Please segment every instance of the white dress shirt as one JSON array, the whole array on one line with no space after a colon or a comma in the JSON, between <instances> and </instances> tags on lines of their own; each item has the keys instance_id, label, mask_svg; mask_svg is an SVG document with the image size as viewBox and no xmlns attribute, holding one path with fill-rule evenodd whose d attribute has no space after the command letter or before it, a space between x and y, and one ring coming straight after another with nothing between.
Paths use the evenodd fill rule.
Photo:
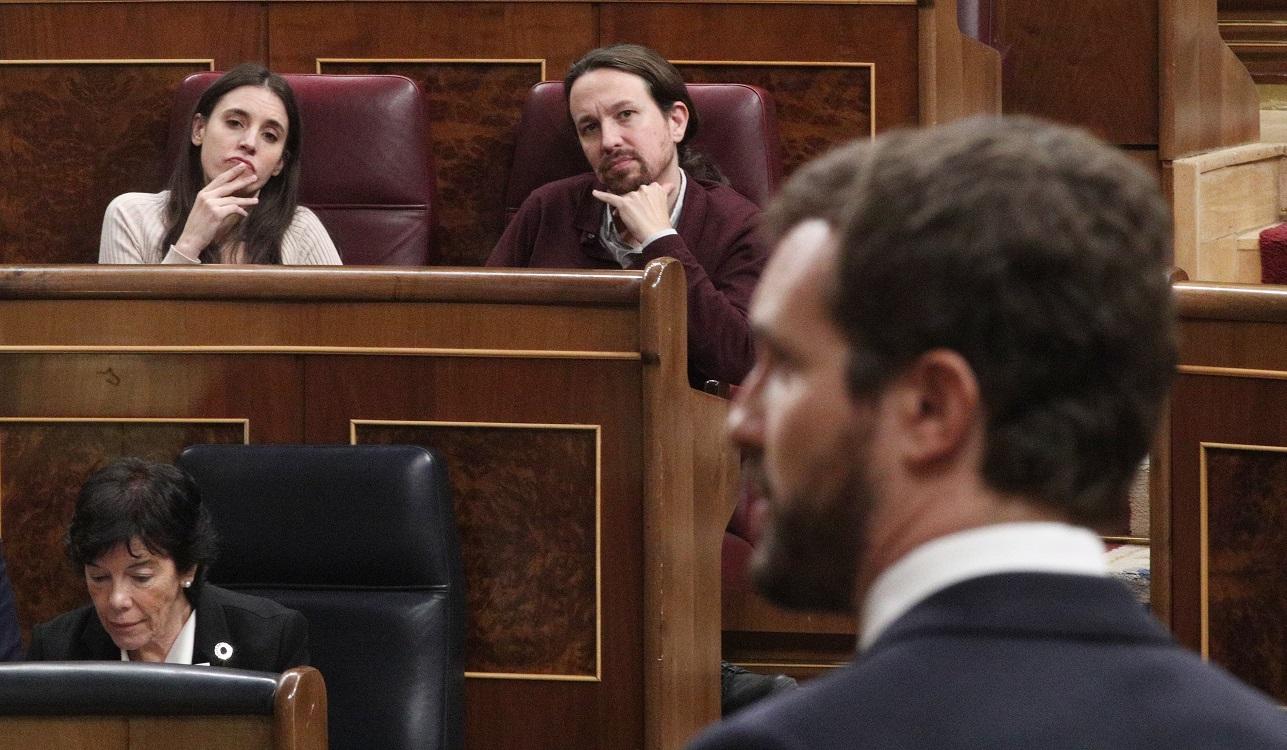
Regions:
<instances>
[{"instance_id":1,"label":"white dress shirt","mask_svg":"<svg viewBox=\"0 0 1287 750\"><path fill-rule=\"evenodd\" d=\"M1057 522L1032 522L989 525L956 533L933 540L914 549L877 577L864 600L858 651L865 650L896 620L917 604L943 589L966 580L992 574L1018 572L1036 572L1103 576L1107 574L1104 547L1099 537L1087 529Z\"/></svg>"}]
</instances>

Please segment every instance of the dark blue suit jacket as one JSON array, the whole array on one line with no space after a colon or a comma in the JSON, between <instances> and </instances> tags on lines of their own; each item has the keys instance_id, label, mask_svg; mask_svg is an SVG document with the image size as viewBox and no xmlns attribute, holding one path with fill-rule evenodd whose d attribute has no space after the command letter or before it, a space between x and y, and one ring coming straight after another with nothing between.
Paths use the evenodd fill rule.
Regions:
<instances>
[{"instance_id":1,"label":"dark blue suit jacket","mask_svg":"<svg viewBox=\"0 0 1287 750\"><path fill-rule=\"evenodd\" d=\"M1177 645L1120 585L1110 579L1070 575L1019 573L979 577L938 592L893 623L855 663L783 697L751 707L705 733L689 747L693 750L824 750L832 748L999 749L1136 750L1287 749L1287 715L1262 695Z\"/></svg>"},{"instance_id":2,"label":"dark blue suit jacket","mask_svg":"<svg viewBox=\"0 0 1287 750\"><path fill-rule=\"evenodd\" d=\"M8 578L5 566L2 547L0 547L0 661L10 661L19 660L22 655L21 651L20 632L17 617L15 598Z\"/></svg>"}]
</instances>

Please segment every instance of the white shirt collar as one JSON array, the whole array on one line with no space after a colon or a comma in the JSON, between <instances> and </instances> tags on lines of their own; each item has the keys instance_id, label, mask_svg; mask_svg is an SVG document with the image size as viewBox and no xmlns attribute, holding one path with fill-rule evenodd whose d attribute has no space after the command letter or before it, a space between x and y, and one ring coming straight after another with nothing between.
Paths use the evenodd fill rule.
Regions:
<instances>
[{"instance_id":1,"label":"white shirt collar","mask_svg":"<svg viewBox=\"0 0 1287 750\"><path fill-rule=\"evenodd\" d=\"M997 573L1022 572L1065 573L1098 576L1106 575L1105 551L1101 539L1089 530L1063 523L1034 522L989 525L956 533L933 540L914 549L881 574L869 590L863 604L859 651L865 650L896 620L917 604L935 593L964 580Z\"/></svg>"},{"instance_id":2,"label":"white shirt collar","mask_svg":"<svg viewBox=\"0 0 1287 750\"><path fill-rule=\"evenodd\" d=\"M171 647L165 659L165 663L192 665L195 640L195 625L196 613L193 609ZM121 650L121 661L131 661L127 651Z\"/></svg>"}]
</instances>

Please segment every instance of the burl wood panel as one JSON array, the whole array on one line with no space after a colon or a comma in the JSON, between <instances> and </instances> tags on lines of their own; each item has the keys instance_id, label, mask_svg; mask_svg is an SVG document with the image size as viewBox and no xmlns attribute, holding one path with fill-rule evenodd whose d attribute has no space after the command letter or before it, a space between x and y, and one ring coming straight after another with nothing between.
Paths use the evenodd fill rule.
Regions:
<instances>
[{"instance_id":1,"label":"burl wood panel","mask_svg":"<svg viewBox=\"0 0 1287 750\"><path fill-rule=\"evenodd\" d=\"M461 544L469 612L466 642L467 672L596 677L598 673L597 638L597 437L594 428L567 429L532 427L358 425L355 430L358 443L413 444L439 451L448 466Z\"/></svg>"},{"instance_id":2,"label":"burl wood panel","mask_svg":"<svg viewBox=\"0 0 1287 750\"><path fill-rule=\"evenodd\" d=\"M846 66L831 64L779 66L769 64L761 65L684 64L679 67L686 81L740 83L757 85L771 92L775 103L782 143L784 173L789 173L802 164L832 148L853 138L868 137L872 134L871 94L873 65Z\"/></svg>"},{"instance_id":3,"label":"burl wood panel","mask_svg":"<svg viewBox=\"0 0 1287 750\"><path fill-rule=\"evenodd\" d=\"M1207 471L1208 537L1209 656L1241 679L1275 697L1279 703L1287 703L1287 585L1287 452L1261 449L1237 449L1209 447L1205 449Z\"/></svg>"},{"instance_id":4,"label":"burl wood panel","mask_svg":"<svg viewBox=\"0 0 1287 750\"><path fill-rule=\"evenodd\" d=\"M431 151L435 160L437 192L434 206L436 265L459 266L481 266L505 228L504 194L513 155L515 129L527 91L543 78L541 62L410 62L325 62L320 65L322 73L367 73L404 75L418 83L428 98Z\"/></svg>"},{"instance_id":5,"label":"burl wood panel","mask_svg":"<svg viewBox=\"0 0 1287 750\"><path fill-rule=\"evenodd\" d=\"M31 626L87 602L82 576L59 553L78 489L88 475L118 456L137 456L153 461L174 462L182 448L193 443L243 442L243 423L134 422L105 419L67 422L33 421L0 421L0 535L4 540L8 570L15 592L24 641L28 640Z\"/></svg>"},{"instance_id":6,"label":"burl wood panel","mask_svg":"<svg viewBox=\"0 0 1287 750\"><path fill-rule=\"evenodd\" d=\"M156 191L163 185L161 162L172 93L184 76L208 67L191 63L128 64L52 63L48 64L0 64L0 143L4 143L4 169L0 171L0 263L96 262L102 213L113 196L128 191Z\"/></svg>"}]
</instances>

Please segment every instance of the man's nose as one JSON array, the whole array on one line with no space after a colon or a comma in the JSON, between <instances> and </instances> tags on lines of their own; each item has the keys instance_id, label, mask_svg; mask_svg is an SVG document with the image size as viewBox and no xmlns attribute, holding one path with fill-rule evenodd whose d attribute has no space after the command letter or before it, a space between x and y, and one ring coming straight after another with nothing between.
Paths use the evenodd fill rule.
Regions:
<instances>
[{"instance_id":1,"label":"man's nose","mask_svg":"<svg viewBox=\"0 0 1287 750\"><path fill-rule=\"evenodd\" d=\"M729 439L738 447L761 447L763 439L763 420L760 404L761 393L760 386L760 369L757 364L734 394L733 402L727 418L726 429Z\"/></svg>"},{"instance_id":2,"label":"man's nose","mask_svg":"<svg viewBox=\"0 0 1287 750\"><path fill-rule=\"evenodd\" d=\"M602 147L606 150L610 150L621 145L622 141L621 135L623 131L621 127L612 120L609 120L601 126Z\"/></svg>"}]
</instances>

